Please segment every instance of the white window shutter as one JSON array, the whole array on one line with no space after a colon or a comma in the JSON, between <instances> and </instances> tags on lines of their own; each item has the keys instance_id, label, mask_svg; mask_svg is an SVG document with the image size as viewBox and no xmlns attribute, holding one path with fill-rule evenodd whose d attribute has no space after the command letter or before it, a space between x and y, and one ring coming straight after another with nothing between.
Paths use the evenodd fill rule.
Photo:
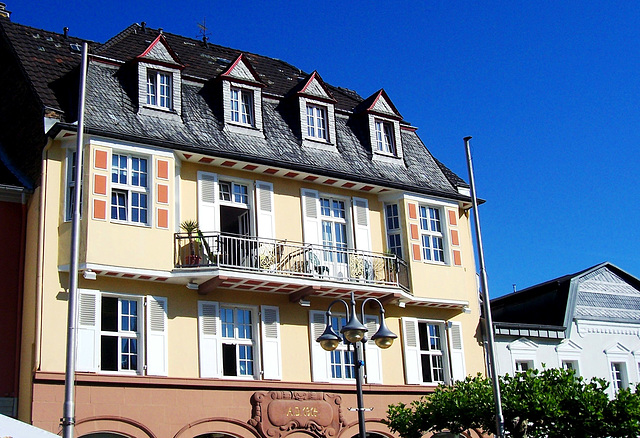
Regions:
<instances>
[{"instance_id":1,"label":"white window shutter","mask_svg":"<svg viewBox=\"0 0 640 438\"><path fill-rule=\"evenodd\" d=\"M466 376L465 360L462 339L462 330L460 322L450 322L448 328L449 346L451 366L452 376L451 375L452 380L464 380Z\"/></svg>"},{"instance_id":2,"label":"white window shutter","mask_svg":"<svg viewBox=\"0 0 640 438\"><path fill-rule=\"evenodd\" d=\"M263 365L263 379L282 380L282 375L281 356L279 308L275 306L261 306L262 351Z\"/></svg>"},{"instance_id":3,"label":"white window shutter","mask_svg":"<svg viewBox=\"0 0 640 438\"><path fill-rule=\"evenodd\" d=\"M420 384L421 381L419 342L418 325L417 319L413 318L403 317L403 341L405 365L405 378L407 384Z\"/></svg>"},{"instance_id":4,"label":"white window shutter","mask_svg":"<svg viewBox=\"0 0 640 438\"><path fill-rule=\"evenodd\" d=\"M371 251L371 242L369 220L368 199L353 197L353 218L355 242L355 248L362 251Z\"/></svg>"},{"instance_id":5,"label":"white window shutter","mask_svg":"<svg viewBox=\"0 0 640 438\"><path fill-rule=\"evenodd\" d=\"M368 339L365 349L366 377L366 382L370 384L382 384L382 370L381 349L370 339L377 331L379 327L377 316L365 315L365 324L368 330L366 335Z\"/></svg>"},{"instance_id":6,"label":"white window shutter","mask_svg":"<svg viewBox=\"0 0 640 438\"><path fill-rule=\"evenodd\" d=\"M168 338L167 297L147 296L146 317L146 329L147 337L146 341L147 353L147 375L168 376Z\"/></svg>"},{"instance_id":7,"label":"white window shutter","mask_svg":"<svg viewBox=\"0 0 640 438\"><path fill-rule=\"evenodd\" d=\"M273 184L268 182L256 181L256 194L257 216L257 236L265 238L275 238L274 202L274 197Z\"/></svg>"},{"instance_id":8,"label":"white window shutter","mask_svg":"<svg viewBox=\"0 0 640 438\"><path fill-rule=\"evenodd\" d=\"M217 302L207 301L198 301L198 318L199 340L199 351L200 377L220 377L221 374L219 360L221 344L220 343L221 330L219 314L219 306Z\"/></svg>"},{"instance_id":9,"label":"white window shutter","mask_svg":"<svg viewBox=\"0 0 640 438\"><path fill-rule=\"evenodd\" d=\"M310 342L312 373L312 381L317 382L330 382L329 361L329 353L322 348L316 339L321 336L324 331L326 324L326 314L322 311L310 311Z\"/></svg>"},{"instance_id":10,"label":"white window shutter","mask_svg":"<svg viewBox=\"0 0 640 438\"><path fill-rule=\"evenodd\" d=\"M303 223L304 243L311 244L321 244L321 230L320 211L319 196L318 191L307 189L301 189L302 197Z\"/></svg>"},{"instance_id":11,"label":"white window shutter","mask_svg":"<svg viewBox=\"0 0 640 438\"><path fill-rule=\"evenodd\" d=\"M198 219L199 227L204 233L216 231L219 231L218 220L219 212L217 207L218 193L217 175L213 173L198 171L197 175L198 181Z\"/></svg>"},{"instance_id":12,"label":"white window shutter","mask_svg":"<svg viewBox=\"0 0 640 438\"><path fill-rule=\"evenodd\" d=\"M78 325L76 351L76 371L94 372L98 371L100 344L100 309L101 305L100 298L100 294L96 291L78 289L77 312L78 310L77 319Z\"/></svg>"}]
</instances>

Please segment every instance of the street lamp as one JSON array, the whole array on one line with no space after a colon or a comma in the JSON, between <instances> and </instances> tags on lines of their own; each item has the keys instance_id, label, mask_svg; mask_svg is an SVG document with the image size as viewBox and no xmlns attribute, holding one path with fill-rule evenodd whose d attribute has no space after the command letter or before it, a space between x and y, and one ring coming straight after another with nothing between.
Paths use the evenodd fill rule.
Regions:
<instances>
[{"instance_id":1,"label":"street lamp","mask_svg":"<svg viewBox=\"0 0 640 438\"><path fill-rule=\"evenodd\" d=\"M362 382L362 367L364 363L364 358L362 351L367 340L366 336L367 328L358 318L356 311L356 304L354 295L352 291L349 305L345 300L337 299L330 303L327 310L327 324L323 333L317 340L325 351L334 351L342 341L354 347L355 376L357 393L357 405L359 429L359 438L366 438ZM367 298L361 304L360 318L363 322L365 305L370 301L376 302L380 309L380 327L371 338L379 348L384 349L389 348L397 337L394 333L387 328L384 317L385 311L381 302L375 298ZM337 334L332 325L331 307L338 302L342 303L345 307L348 322L340 330L342 337Z\"/></svg>"}]
</instances>

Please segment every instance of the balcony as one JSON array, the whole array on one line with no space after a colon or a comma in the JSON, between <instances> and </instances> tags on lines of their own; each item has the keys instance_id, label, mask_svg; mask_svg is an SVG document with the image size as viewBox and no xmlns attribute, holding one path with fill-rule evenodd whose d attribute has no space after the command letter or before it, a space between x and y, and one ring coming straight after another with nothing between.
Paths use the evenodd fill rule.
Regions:
<instances>
[{"instance_id":1,"label":"balcony","mask_svg":"<svg viewBox=\"0 0 640 438\"><path fill-rule=\"evenodd\" d=\"M398 288L409 291L408 267L405 261L392 254L385 254L349 249L345 247L314 245L288 241L217 233L206 233L198 232L197 236L180 233L175 233L174 260L176 271L191 271L195 273L217 269L227 272L249 272L279 277L281 281L287 282L297 279L314 279L345 284Z\"/></svg>"}]
</instances>

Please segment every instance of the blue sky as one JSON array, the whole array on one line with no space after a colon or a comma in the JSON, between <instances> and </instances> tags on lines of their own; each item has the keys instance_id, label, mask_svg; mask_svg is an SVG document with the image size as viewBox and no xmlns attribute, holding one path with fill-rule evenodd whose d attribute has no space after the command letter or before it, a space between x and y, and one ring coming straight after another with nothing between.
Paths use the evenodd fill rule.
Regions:
<instances>
[{"instance_id":1,"label":"blue sky","mask_svg":"<svg viewBox=\"0 0 640 438\"><path fill-rule=\"evenodd\" d=\"M266 2L180 1L112 1L108 2L4 0L14 22L59 32L68 25L71 35L103 42L134 22L146 21L148 26L195 38L199 35L197 24L206 21L211 42L284 60L307 72L317 70L326 82L355 90L364 98L383 87L405 119L419 128L419 135L432 153L468 182L463 137L470 135L478 195L488 201L479 210L491 298L510 292L514 283L520 289L607 261L640 278L640 260L636 248L640 242L640 230L634 215L639 213L640 187L638 181L640 130L640 2L533 1L362 1Z\"/></svg>"}]
</instances>

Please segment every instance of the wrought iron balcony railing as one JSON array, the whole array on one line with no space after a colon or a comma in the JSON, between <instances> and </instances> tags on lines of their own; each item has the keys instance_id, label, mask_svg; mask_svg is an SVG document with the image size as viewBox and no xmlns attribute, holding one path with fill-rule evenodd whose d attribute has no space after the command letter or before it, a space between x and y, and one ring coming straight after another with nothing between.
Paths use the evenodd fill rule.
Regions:
<instances>
[{"instance_id":1,"label":"wrought iron balcony railing","mask_svg":"<svg viewBox=\"0 0 640 438\"><path fill-rule=\"evenodd\" d=\"M405 261L393 254L384 254L332 246L314 245L288 241L219 233L198 233L190 236L184 233L175 233L174 259L176 268L192 268L215 267L230 269L246 270L277 275L286 275L298 277L319 278L335 281L366 283L373 285L397 286L409 290L408 268Z\"/></svg>"}]
</instances>

